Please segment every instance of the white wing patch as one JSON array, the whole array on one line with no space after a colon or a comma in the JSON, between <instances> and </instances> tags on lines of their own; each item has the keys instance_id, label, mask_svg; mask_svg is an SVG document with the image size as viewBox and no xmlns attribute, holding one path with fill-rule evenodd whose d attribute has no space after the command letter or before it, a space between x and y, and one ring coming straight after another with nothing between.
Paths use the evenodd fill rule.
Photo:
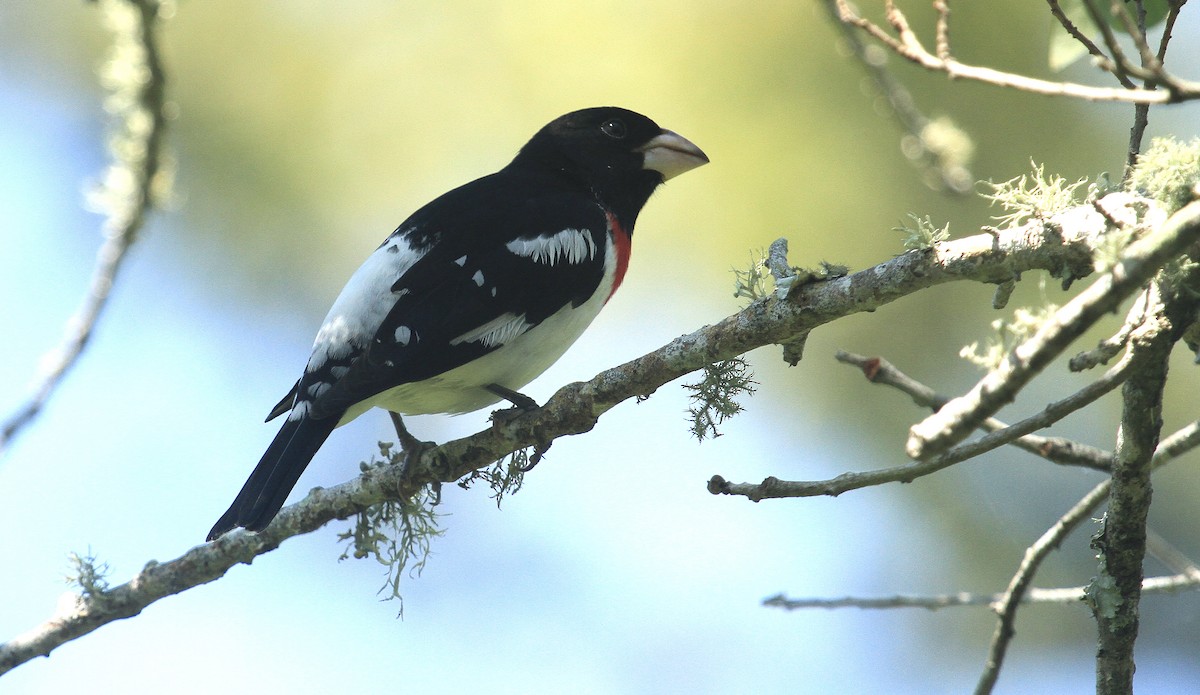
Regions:
<instances>
[{"instance_id":1,"label":"white wing patch","mask_svg":"<svg viewBox=\"0 0 1200 695\"><path fill-rule=\"evenodd\" d=\"M310 371L318 368L331 359L337 360L346 357L354 348L366 346L398 299L404 292L393 293L391 287L425 252L414 250L403 236L396 236L372 253L351 277L331 308L316 336L308 367Z\"/></svg>"},{"instance_id":2,"label":"white wing patch","mask_svg":"<svg viewBox=\"0 0 1200 695\"><path fill-rule=\"evenodd\" d=\"M509 242L505 247L511 252L519 256L528 257L536 263L544 263L548 265L554 265L561 261L571 264L578 264L595 258L597 248L590 233L586 230L568 228L549 236L541 236L530 239L517 239Z\"/></svg>"},{"instance_id":3,"label":"white wing patch","mask_svg":"<svg viewBox=\"0 0 1200 695\"><path fill-rule=\"evenodd\" d=\"M478 342L488 348L505 344L511 341L531 329L533 325L526 322L524 314L518 315L508 312L488 322L451 340L449 344L454 345L469 342Z\"/></svg>"}]
</instances>

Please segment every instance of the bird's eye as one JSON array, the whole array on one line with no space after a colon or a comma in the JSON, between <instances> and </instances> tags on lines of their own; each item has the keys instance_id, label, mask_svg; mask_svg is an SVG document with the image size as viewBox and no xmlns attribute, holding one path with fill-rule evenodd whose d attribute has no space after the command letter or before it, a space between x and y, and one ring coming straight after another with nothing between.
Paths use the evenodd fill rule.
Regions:
<instances>
[{"instance_id":1,"label":"bird's eye","mask_svg":"<svg viewBox=\"0 0 1200 695\"><path fill-rule=\"evenodd\" d=\"M619 119L611 119L601 124L600 128L603 133L612 138L617 139L623 139L627 133L627 127L623 121Z\"/></svg>"}]
</instances>

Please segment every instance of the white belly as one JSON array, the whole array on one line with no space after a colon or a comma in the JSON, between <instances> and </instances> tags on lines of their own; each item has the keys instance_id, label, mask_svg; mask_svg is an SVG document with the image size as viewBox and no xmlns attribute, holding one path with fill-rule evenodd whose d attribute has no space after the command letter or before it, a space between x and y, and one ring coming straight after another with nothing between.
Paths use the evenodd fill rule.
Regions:
<instances>
[{"instance_id":1,"label":"white belly","mask_svg":"<svg viewBox=\"0 0 1200 695\"><path fill-rule=\"evenodd\" d=\"M345 424L375 406L406 415L445 413L456 414L470 412L499 402L502 398L484 388L493 383L514 390L521 389L555 363L577 339L598 314L610 295L605 285L612 285L610 272L601 287L589 301L577 307L567 306L541 323L490 353L470 363L422 381L400 385L352 406L338 424Z\"/></svg>"}]
</instances>

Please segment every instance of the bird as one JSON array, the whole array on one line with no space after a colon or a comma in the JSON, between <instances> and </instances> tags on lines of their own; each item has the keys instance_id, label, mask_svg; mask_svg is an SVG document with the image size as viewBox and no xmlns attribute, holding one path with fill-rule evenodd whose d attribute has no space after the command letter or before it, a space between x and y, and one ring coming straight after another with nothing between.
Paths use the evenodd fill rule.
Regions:
<instances>
[{"instance_id":1,"label":"bird","mask_svg":"<svg viewBox=\"0 0 1200 695\"><path fill-rule=\"evenodd\" d=\"M234 500L207 535L211 541L238 527L261 532L276 516L306 467L333 430L376 406L391 412L400 435L402 415L468 413L506 400L521 410L537 409L536 401L518 391L556 362L576 340L622 284L630 261L631 238L638 215L654 191L667 180L710 162L706 154L691 141L632 110L609 106L577 110L554 119L535 133L504 168L438 196L402 222L352 275L320 325L303 375L270 412L267 421L286 415L282 426Z\"/></svg>"}]
</instances>

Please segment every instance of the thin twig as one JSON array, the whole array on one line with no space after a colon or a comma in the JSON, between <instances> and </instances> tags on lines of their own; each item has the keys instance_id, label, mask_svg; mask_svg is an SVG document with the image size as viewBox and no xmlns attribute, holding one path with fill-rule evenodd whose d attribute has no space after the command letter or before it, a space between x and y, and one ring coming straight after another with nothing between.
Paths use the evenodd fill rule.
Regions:
<instances>
[{"instance_id":1,"label":"thin twig","mask_svg":"<svg viewBox=\"0 0 1200 695\"><path fill-rule=\"evenodd\" d=\"M938 122L942 129L949 128L956 137L931 138L933 121L918 108L911 93L887 68L886 54L877 49L872 51L854 27L840 19L836 0L826 0L823 4L832 20L840 29L851 51L889 105L892 113L906 134L903 150L910 162L926 174L926 182L934 189L939 182L944 190L960 195L972 192L975 180L969 168L969 153L973 148L968 137L958 129Z\"/></svg>"},{"instance_id":2,"label":"thin twig","mask_svg":"<svg viewBox=\"0 0 1200 695\"><path fill-rule=\"evenodd\" d=\"M1112 10L1121 22L1127 34L1131 37L1138 52L1142 68L1151 71L1160 70L1157 60L1148 43L1146 35L1146 13L1143 0L1135 0L1136 18L1130 15L1123 2L1111 3Z\"/></svg>"},{"instance_id":3,"label":"thin twig","mask_svg":"<svg viewBox=\"0 0 1200 695\"><path fill-rule=\"evenodd\" d=\"M1095 59L1099 67L1113 74L1124 88L1131 89L1136 89L1135 83L1123 75L1118 74L1112 59L1105 53L1071 21L1062 10L1057 0L1047 0L1052 14L1072 37L1083 45Z\"/></svg>"},{"instance_id":4,"label":"thin twig","mask_svg":"<svg viewBox=\"0 0 1200 695\"><path fill-rule=\"evenodd\" d=\"M844 473L834 478L820 481L785 481L771 476L757 484L743 483L730 483L720 476L713 476L708 483L708 491L713 494L744 496L755 502L767 499L819 496L837 496L845 492L895 482L908 483L1015 441L1020 437L1047 426L1092 402L1121 384L1128 375L1130 361L1127 355L1101 377L1070 396L1050 404L1037 414L921 462L871 471ZM1095 456L1107 459L1109 454L1097 450Z\"/></svg>"},{"instance_id":5,"label":"thin twig","mask_svg":"<svg viewBox=\"0 0 1200 695\"><path fill-rule=\"evenodd\" d=\"M1082 0L1084 7L1088 13L1097 29L1100 31L1105 44L1114 61L1115 75L1120 79L1128 79L1132 65L1125 55L1114 33L1097 6L1095 0Z\"/></svg>"},{"instance_id":6,"label":"thin twig","mask_svg":"<svg viewBox=\"0 0 1200 695\"><path fill-rule=\"evenodd\" d=\"M1161 73L1163 72L1162 61L1154 56L1146 40L1146 13L1143 1L1137 0L1137 19L1135 23L1126 10L1122 3L1113 3L1113 10L1118 13L1128 32L1133 36L1140 55L1143 67ZM1148 126L1149 112L1149 104L1138 104L1134 106L1135 116L1131 132L1127 154L1125 178L1131 175L1140 155L1141 146L1145 131ZM1143 86L1147 89L1156 89L1156 81L1147 79Z\"/></svg>"},{"instance_id":7,"label":"thin twig","mask_svg":"<svg viewBox=\"0 0 1200 695\"><path fill-rule=\"evenodd\" d=\"M833 598L789 598L781 593L763 600L762 605L788 610L852 608L878 610L905 608L917 608L932 610L954 607L979 606L994 606L1006 598L1004 593L986 594L960 592L951 594L923 595L900 595L877 597L848 596ZM1174 593L1185 590L1200 591L1200 568L1194 568L1171 575L1147 578L1142 587L1143 594L1160 593ZM1021 604L1048 604L1071 605L1084 601L1087 587L1078 586L1049 589L1030 588L1021 597Z\"/></svg>"},{"instance_id":8,"label":"thin twig","mask_svg":"<svg viewBox=\"0 0 1200 695\"><path fill-rule=\"evenodd\" d=\"M949 401L948 397L936 393L933 389L911 377L883 358L869 357L839 351L834 355L838 361L858 366L870 382L891 386L910 396L917 405L936 411ZM1100 449L1062 438L1025 434L1008 443L1057 464L1079 466L1106 472L1111 470L1111 453ZM994 417L986 420L980 425L981 429L990 432L1009 430L1010 425ZM1106 389L1095 394L1095 398L1101 396ZM1079 402L1079 406L1085 405L1089 400ZM1120 381L1116 381L1108 388L1113 388Z\"/></svg>"},{"instance_id":9,"label":"thin twig","mask_svg":"<svg viewBox=\"0 0 1200 695\"><path fill-rule=\"evenodd\" d=\"M1200 83L1179 79L1163 71L1152 73L1130 64L1122 64L1118 70L1145 79L1153 79L1169 87L1165 90L1106 88L1068 82L1055 82L963 63L953 59L943 60L925 48L908 26L902 14L890 3L887 18L899 37L894 37L881 27L855 13L847 0L837 0L840 21L862 30L900 56L929 70L943 73L954 79L965 79L1047 96L1063 96L1092 101L1159 104L1200 99Z\"/></svg>"},{"instance_id":10,"label":"thin twig","mask_svg":"<svg viewBox=\"0 0 1200 695\"><path fill-rule=\"evenodd\" d=\"M1050 552L1057 548L1063 539L1084 520L1091 518L1091 514L1108 496L1111 481L1106 480L1095 487L1081 499L1034 543L1026 551L1023 559L1005 591L995 603L998 620L990 645L984 668L975 690L976 695L985 695L992 692L999 675L1008 647L1015 632L1014 627L1016 613L1026 594L1037 570Z\"/></svg>"},{"instance_id":11,"label":"thin twig","mask_svg":"<svg viewBox=\"0 0 1200 695\"><path fill-rule=\"evenodd\" d=\"M1200 419L1183 427L1160 441L1155 453L1155 466L1159 466L1188 452L1200 445Z\"/></svg>"},{"instance_id":12,"label":"thin twig","mask_svg":"<svg viewBox=\"0 0 1200 695\"><path fill-rule=\"evenodd\" d=\"M1200 567L1197 563L1152 529L1146 528L1146 552L1160 562L1178 576L1185 577L1196 582L1200 582ZM1145 583L1142 592L1146 591Z\"/></svg>"},{"instance_id":13,"label":"thin twig","mask_svg":"<svg viewBox=\"0 0 1200 695\"><path fill-rule=\"evenodd\" d=\"M103 236L83 303L68 321L63 343L44 357L33 395L0 426L0 453L8 447L18 433L34 419L81 355L96 327L130 246L135 242L149 210L164 196L161 149L165 130L164 93L166 79L157 42L159 4L157 0L106 0L100 6L114 34L114 47L104 82L111 91L105 106L117 114L110 152L113 158L104 178L101 191L93 197L106 212Z\"/></svg>"},{"instance_id":14,"label":"thin twig","mask_svg":"<svg viewBox=\"0 0 1200 695\"><path fill-rule=\"evenodd\" d=\"M947 0L934 0L933 5L934 9L937 13L935 49L937 57L944 61L951 59L951 54L949 32L949 25L950 11Z\"/></svg>"},{"instance_id":15,"label":"thin twig","mask_svg":"<svg viewBox=\"0 0 1200 695\"><path fill-rule=\"evenodd\" d=\"M1173 29L1182 7L1188 0L1168 0L1169 4L1169 8L1156 56L1160 64L1165 64L1168 45L1172 36Z\"/></svg>"},{"instance_id":16,"label":"thin twig","mask_svg":"<svg viewBox=\"0 0 1200 695\"><path fill-rule=\"evenodd\" d=\"M1072 371L1077 372L1092 368L1100 364L1105 364L1125 347L1132 332L1145 321L1149 306L1150 294L1148 290L1143 290L1139 297L1135 299L1121 327L1116 333L1100 342L1097 347L1077 354L1068 361L1068 368Z\"/></svg>"}]
</instances>

